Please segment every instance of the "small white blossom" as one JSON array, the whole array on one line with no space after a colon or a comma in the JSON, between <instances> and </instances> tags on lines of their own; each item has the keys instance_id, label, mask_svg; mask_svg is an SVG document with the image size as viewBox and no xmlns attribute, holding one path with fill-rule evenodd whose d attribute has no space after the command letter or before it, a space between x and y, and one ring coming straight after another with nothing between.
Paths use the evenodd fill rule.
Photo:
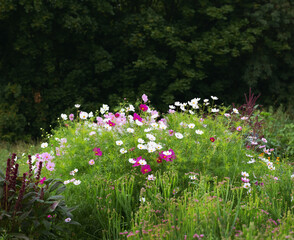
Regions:
<instances>
[{"instance_id":1,"label":"small white blossom","mask_svg":"<svg viewBox=\"0 0 294 240\"><path fill-rule=\"evenodd\" d=\"M189 125L188 123L188 127L191 129L193 129L195 126L195 124L191 123Z\"/></svg>"},{"instance_id":2,"label":"small white blossom","mask_svg":"<svg viewBox=\"0 0 294 240\"><path fill-rule=\"evenodd\" d=\"M46 142L41 144L41 148L45 148L48 147L48 143Z\"/></svg>"},{"instance_id":3,"label":"small white blossom","mask_svg":"<svg viewBox=\"0 0 294 240\"><path fill-rule=\"evenodd\" d=\"M120 148L120 153L123 154L127 153L127 149L126 151L123 147L121 150Z\"/></svg>"},{"instance_id":4,"label":"small white blossom","mask_svg":"<svg viewBox=\"0 0 294 240\"><path fill-rule=\"evenodd\" d=\"M74 183L74 185L78 185L82 182L80 180L76 180L72 183Z\"/></svg>"},{"instance_id":5,"label":"small white blossom","mask_svg":"<svg viewBox=\"0 0 294 240\"><path fill-rule=\"evenodd\" d=\"M128 161L133 164L136 163L136 160L132 158L128 158L130 159Z\"/></svg>"},{"instance_id":6,"label":"small white blossom","mask_svg":"<svg viewBox=\"0 0 294 240\"><path fill-rule=\"evenodd\" d=\"M213 100L217 100L219 99L215 96L211 96L211 97Z\"/></svg>"},{"instance_id":7,"label":"small white blossom","mask_svg":"<svg viewBox=\"0 0 294 240\"><path fill-rule=\"evenodd\" d=\"M195 133L199 135L202 135L204 132L201 130L196 130Z\"/></svg>"},{"instance_id":8,"label":"small white blossom","mask_svg":"<svg viewBox=\"0 0 294 240\"><path fill-rule=\"evenodd\" d=\"M146 149L146 146L142 144L138 144L137 147L138 149L142 150Z\"/></svg>"},{"instance_id":9,"label":"small white blossom","mask_svg":"<svg viewBox=\"0 0 294 240\"><path fill-rule=\"evenodd\" d=\"M116 145L121 146L123 143L123 141L119 140L117 142L116 140Z\"/></svg>"},{"instance_id":10,"label":"small white blossom","mask_svg":"<svg viewBox=\"0 0 294 240\"><path fill-rule=\"evenodd\" d=\"M175 136L179 139L182 139L183 137L183 135L182 134L177 132L176 134L175 132Z\"/></svg>"},{"instance_id":11,"label":"small white blossom","mask_svg":"<svg viewBox=\"0 0 294 240\"><path fill-rule=\"evenodd\" d=\"M132 128L127 128L127 132L132 133L134 133L134 129Z\"/></svg>"},{"instance_id":12,"label":"small white blossom","mask_svg":"<svg viewBox=\"0 0 294 240\"><path fill-rule=\"evenodd\" d=\"M210 112L216 112L214 113L219 112L219 109L214 108L210 110L212 111Z\"/></svg>"},{"instance_id":13,"label":"small white blossom","mask_svg":"<svg viewBox=\"0 0 294 240\"><path fill-rule=\"evenodd\" d=\"M77 108L80 108L81 105L79 104L75 104L76 109Z\"/></svg>"},{"instance_id":14,"label":"small white blossom","mask_svg":"<svg viewBox=\"0 0 294 240\"><path fill-rule=\"evenodd\" d=\"M141 137L140 139L139 137L138 142L142 144L142 143L146 143L145 142Z\"/></svg>"},{"instance_id":15,"label":"small white blossom","mask_svg":"<svg viewBox=\"0 0 294 240\"><path fill-rule=\"evenodd\" d=\"M84 120L88 118L88 113L86 112L81 111L79 117L80 115L80 118Z\"/></svg>"},{"instance_id":16,"label":"small white blossom","mask_svg":"<svg viewBox=\"0 0 294 240\"><path fill-rule=\"evenodd\" d=\"M67 120L68 119L66 114L61 114L61 118L64 120Z\"/></svg>"},{"instance_id":17,"label":"small white blossom","mask_svg":"<svg viewBox=\"0 0 294 240\"><path fill-rule=\"evenodd\" d=\"M237 114L239 114L239 113L238 109L234 108L233 107L233 112Z\"/></svg>"},{"instance_id":18,"label":"small white blossom","mask_svg":"<svg viewBox=\"0 0 294 240\"><path fill-rule=\"evenodd\" d=\"M153 182L156 178L157 177L153 176L153 174L149 175L148 175L147 179L149 180L153 180Z\"/></svg>"}]
</instances>

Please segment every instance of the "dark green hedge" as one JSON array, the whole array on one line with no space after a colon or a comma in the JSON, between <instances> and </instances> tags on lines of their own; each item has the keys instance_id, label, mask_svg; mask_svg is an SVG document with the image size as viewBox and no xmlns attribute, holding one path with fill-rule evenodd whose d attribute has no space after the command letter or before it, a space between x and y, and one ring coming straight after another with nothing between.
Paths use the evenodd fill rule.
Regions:
<instances>
[{"instance_id":1,"label":"dark green hedge","mask_svg":"<svg viewBox=\"0 0 294 240\"><path fill-rule=\"evenodd\" d=\"M289 104L293 103L294 75L294 5L292 0L151 0L130 1L95 0L0 0L0 139L12 140L39 135L41 126L46 129L63 112L69 112L75 103L83 103L83 110L97 110L102 103L115 105L125 97L132 100L143 93L147 94L159 109L164 110L168 103L178 100L186 100L197 97L217 96L227 103L243 101L243 93L252 87L255 93L262 93L261 102L266 105Z\"/></svg>"}]
</instances>

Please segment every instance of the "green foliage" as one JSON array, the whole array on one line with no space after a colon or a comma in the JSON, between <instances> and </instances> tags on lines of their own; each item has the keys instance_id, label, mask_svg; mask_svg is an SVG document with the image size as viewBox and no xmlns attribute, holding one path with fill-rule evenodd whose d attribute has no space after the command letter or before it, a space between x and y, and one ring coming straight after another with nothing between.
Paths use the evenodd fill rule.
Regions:
<instances>
[{"instance_id":1,"label":"green foliage","mask_svg":"<svg viewBox=\"0 0 294 240\"><path fill-rule=\"evenodd\" d=\"M199 110L188 105L178 107L177 112L165 115L164 120L154 122L151 112L137 111L143 119L141 124L132 120L134 114L127 110L129 103L123 102L116 112L119 116L108 112L102 124L103 116L97 113L88 119L60 120L60 126L52 131L53 135L48 135L48 146L43 151L50 152L54 157L55 171L45 173L61 177L69 191L63 193L67 202L78 207L74 215L83 226L74 229L75 233L70 239L125 239L132 234L134 239L178 239L198 237L202 234L208 239L226 239L247 236L253 238L260 236L265 238L271 236L277 237L292 236L290 227L293 222L293 169L283 162L286 160L281 157L281 162L271 154L268 159L259 155L259 149L246 149L246 141L251 132L251 124L249 120L242 120L241 116L252 113L249 109L239 114L230 111L230 118L223 115L230 109L222 105L216 114L212 110L215 106L215 101L211 101L208 105L198 103ZM151 172L146 175L141 172L141 166L134 166L134 160L140 156L151 166ZM159 160L160 153L171 149L174 151L175 157L172 161L165 161L162 156ZM143 139L145 147L152 142L160 145L156 150L143 149L138 145ZM241 178L245 170L249 175L250 187L246 188ZM105 122L109 119L117 124L111 128ZM95 153L94 148L100 148L102 154ZM242 131L236 131L237 126L242 126ZM120 116L126 120L120 125ZM176 133L181 133L183 137L176 137ZM277 221L281 230L277 232ZM152 134L153 140L149 139L148 134ZM137 102L135 111L141 103ZM169 130L174 130L172 137ZM96 118L99 124L93 123ZM79 109L75 115L79 115Z\"/></svg>"},{"instance_id":2,"label":"green foliage","mask_svg":"<svg viewBox=\"0 0 294 240\"><path fill-rule=\"evenodd\" d=\"M80 1L22 1L0 0L0 26L1 30L0 43L1 58L0 63L0 135L2 139L11 140L19 139L26 135L39 136L41 127L48 130L50 125L62 111L69 114L76 102L82 104L86 110L97 109L98 104L105 103L116 105L125 97L134 102L137 93L146 93L151 97L155 105L161 110L176 99L183 100L197 96L215 95L224 99L229 103L242 101L240 97L251 86L255 92L262 93L262 103L276 105L280 103L288 104L293 102L293 32L293 4L290 0L250 1L175 1L116 1L96 0ZM16 93L11 97L12 92Z\"/></svg>"},{"instance_id":3,"label":"green foliage","mask_svg":"<svg viewBox=\"0 0 294 240\"><path fill-rule=\"evenodd\" d=\"M294 161L293 156L294 158L294 133L293 114L282 105L275 111L271 107L266 113L265 111L260 114L264 119L265 123L265 127L264 134L267 139L272 147L276 149L276 153L280 155L282 154L292 162Z\"/></svg>"},{"instance_id":4,"label":"green foliage","mask_svg":"<svg viewBox=\"0 0 294 240\"><path fill-rule=\"evenodd\" d=\"M73 220L68 223L64 222L67 217L73 217L71 213L75 208L68 208L65 203L64 198L61 194L65 191L65 187L63 183L57 179L40 179L41 166L39 167L37 175L34 178L32 172L31 165L28 173L24 173L22 177L17 177L19 164L15 163L16 158L13 154L12 159L8 159L7 164L6 177L2 171L0 178L0 233L9 239L50 239L63 238L68 230L66 224L79 224Z\"/></svg>"}]
</instances>

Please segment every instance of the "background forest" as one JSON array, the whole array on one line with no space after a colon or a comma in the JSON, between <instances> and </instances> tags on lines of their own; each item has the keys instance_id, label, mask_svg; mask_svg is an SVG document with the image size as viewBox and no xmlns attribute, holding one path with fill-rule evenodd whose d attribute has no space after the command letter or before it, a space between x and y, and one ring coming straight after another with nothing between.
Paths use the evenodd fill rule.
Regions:
<instances>
[{"instance_id":1,"label":"background forest","mask_svg":"<svg viewBox=\"0 0 294 240\"><path fill-rule=\"evenodd\" d=\"M121 0L0 0L0 140L12 141L40 137L40 128L49 129L61 112L68 113L74 109L74 104L79 103L86 112L98 108L104 103L115 106L125 98L132 101L146 92L156 109L167 111L166 107L176 100L186 101L195 97L208 97L212 95L219 97L221 101L227 104L244 102L244 94L251 87L254 93L262 93L259 102L265 106L277 107L282 103L291 113L293 109L294 93L294 3L290 0L144 0L137 1Z\"/></svg>"}]
</instances>

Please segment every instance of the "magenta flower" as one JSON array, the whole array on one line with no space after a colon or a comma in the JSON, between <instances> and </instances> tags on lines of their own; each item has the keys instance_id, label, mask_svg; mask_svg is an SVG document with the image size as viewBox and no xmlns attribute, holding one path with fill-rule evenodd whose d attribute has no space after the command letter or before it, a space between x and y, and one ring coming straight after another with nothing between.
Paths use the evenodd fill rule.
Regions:
<instances>
[{"instance_id":1,"label":"magenta flower","mask_svg":"<svg viewBox=\"0 0 294 240\"><path fill-rule=\"evenodd\" d=\"M115 117L117 118L121 115L119 113L115 113Z\"/></svg>"},{"instance_id":2,"label":"magenta flower","mask_svg":"<svg viewBox=\"0 0 294 240\"><path fill-rule=\"evenodd\" d=\"M70 114L69 117L69 118L72 122L74 119L74 114Z\"/></svg>"},{"instance_id":3,"label":"magenta flower","mask_svg":"<svg viewBox=\"0 0 294 240\"><path fill-rule=\"evenodd\" d=\"M141 171L144 175L145 174L151 171L151 169L150 165L145 165L141 166Z\"/></svg>"},{"instance_id":4,"label":"magenta flower","mask_svg":"<svg viewBox=\"0 0 294 240\"><path fill-rule=\"evenodd\" d=\"M44 184L44 182L46 179L46 177L43 177L39 182L40 184Z\"/></svg>"},{"instance_id":5,"label":"magenta flower","mask_svg":"<svg viewBox=\"0 0 294 240\"><path fill-rule=\"evenodd\" d=\"M148 106L144 104L141 104L140 107L140 109L144 112L148 110Z\"/></svg>"},{"instance_id":6,"label":"magenta flower","mask_svg":"<svg viewBox=\"0 0 294 240\"><path fill-rule=\"evenodd\" d=\"M134 113L133 115L133 119L134 121L137 120L141 122L142 122L142 119L138 114Z\"/></svg>"},{"instance_id":7,"label":"magenta flower","mask_svg":"<svg viewBox=\"0 0 294 240\"><path fill-rule=\"evenodd\" d=\"M115 126L115 123L110 121L111 120L107 121L107 124L112 127Z\"/></svg>"},{"instance_id":8,"label":"magenta flower","mask_svg":"<svg viewBox=\"0 0 294 240\"><path fill-rule=\"evenodd\" d=\"M102 156L102 150L101 152L100 148L95 147L93 150L96 156Z\"/></svg>"},{"instance_id":9,"label":"magenta flower","mask_svg":"<svg viewBox=\"0 0 294 240\"><path fill-rule=\"evenodd\" d=\"M143 94L142 96L142 100L144 101L145 104L148 100L148 98L146 94Z\"/></svg>"},{"instance_id":10,"label":"magenta flower","mask_svg":"<svg viewBox=\"0 0 294 240\"><path fill-rule=\"evenodd\" d=\"M176 157L174 151L171 149L167 150L169 151L163 151L159 153L160 158L163 160L170 161L174 161L172 160L177 158Z\"/></svg>"},{"instance_id":11,"label":"magenta flower","mask_svg":"<svg viewBox=\"0 0 294 240\"><path fill-rule=\"evenodd\" d=\"M133 166L132 164L133 167L140 166L139 161L142 160L142 156L138 157L137 159L135 159L136 162Z\"/></svg>"},{"instance_id":12,"label":"magenta flower","mask_svg":"<svg viewBox=\"0 0 294 240\"><path fill-rule=\"evenodd\" d=\"M170 136L173 136L174 134L174 130L168 130Z\"/></svg>"}]
</instances>

